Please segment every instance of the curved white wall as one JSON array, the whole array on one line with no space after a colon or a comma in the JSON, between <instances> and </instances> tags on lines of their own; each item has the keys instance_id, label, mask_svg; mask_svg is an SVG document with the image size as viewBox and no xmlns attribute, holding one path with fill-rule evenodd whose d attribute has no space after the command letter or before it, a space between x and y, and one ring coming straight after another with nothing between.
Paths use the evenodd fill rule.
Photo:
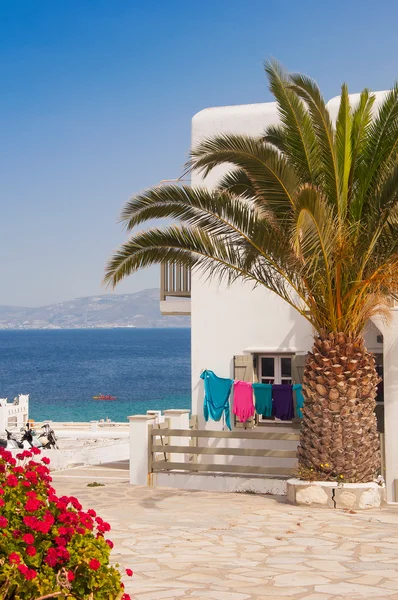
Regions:
<instances>
[{"instance_id":1,"label":"curved white wall","mask_svg":"<svg viewBox=\"0 0 398 600\"><path fill-rule=\"evenodd\" d=\"M194 414L198 414L200 427L203 427L203 387L199 375L203 369L211 369L221 377L233 377L233 357L247 351L256 349L260 352L274 351L282 348L286 351L307 350L311 347L312 337L311 328L307 321L289 306L267 290L258 288L254 290L250 284L237 282L229 288L215 280L209 282L197 274L193 274L191 302L192 314L192 409ZM192 126L192 145L194 146L202 139L221 133L231 132L258 135L264 131L265 127L278 121L276 103L268 103L207 109L194 116ZM204 184L208 187L213 187L227 168L214 170L205 181L195 172L192 178L192 185ZM210 422L208 427L215 427L218 425Z\"/></svg>"}]
</instances>

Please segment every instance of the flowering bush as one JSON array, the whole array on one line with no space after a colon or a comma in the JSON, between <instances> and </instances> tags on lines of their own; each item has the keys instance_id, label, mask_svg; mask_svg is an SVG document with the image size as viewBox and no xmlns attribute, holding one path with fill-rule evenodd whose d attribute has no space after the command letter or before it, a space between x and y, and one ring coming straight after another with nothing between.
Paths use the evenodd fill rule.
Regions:
<instances>
[{"instance_id":1,"label":"flowering bush","mask_svg":"<svg viewBox=\"0 0 398 600\"><path fill-rule=\"evenodd\" d=\"M35 448L20 453L14 458L10 452L0 448L0 600L38 600L54 598L61 600L130 600L129 595L124 593L119 571L108 563L113 543L105 537L111 526L102 520L92 509L85 512L76 497L58 497L52 487L47 458L35 458L41 452ZM125 573L133 575L129 568Z\"/></svg>"}]
</instances>

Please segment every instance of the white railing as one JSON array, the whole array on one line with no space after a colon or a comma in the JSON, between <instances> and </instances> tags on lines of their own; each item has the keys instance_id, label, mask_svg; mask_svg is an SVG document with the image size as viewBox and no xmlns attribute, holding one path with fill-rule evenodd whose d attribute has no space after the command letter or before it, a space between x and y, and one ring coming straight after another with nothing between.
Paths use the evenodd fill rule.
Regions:
<instances>
[{"instance_id":1,"label":"white railing","mask_svg":"<svg viewBox=\"0 0 398 600\"><path fill-rule=\"evenodd\" d=\"M25 425L29 417L29 395L19 394L12 403L8 402L7 398L0 398L0 433L4 434L6 429L19 429Z\"/></svg>"}]
</instances>

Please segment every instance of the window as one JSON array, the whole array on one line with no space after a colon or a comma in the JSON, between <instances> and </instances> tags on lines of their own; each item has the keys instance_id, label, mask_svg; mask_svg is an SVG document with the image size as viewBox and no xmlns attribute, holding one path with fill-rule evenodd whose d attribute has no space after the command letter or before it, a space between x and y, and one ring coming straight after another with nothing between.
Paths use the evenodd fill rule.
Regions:
<instances>
[{"instance_id":1,"label":"window","mask_svg":"<svg viewBox=\"0 0 398 600\"><path fill-rule=\"evenodd\" d=\"M265 355L259 356L259 362L258 360L259 370L258 376L260 382L272 384L292 384L292 357L284 355L274 355L276 356Z\"/></svg>"}]
</instances>

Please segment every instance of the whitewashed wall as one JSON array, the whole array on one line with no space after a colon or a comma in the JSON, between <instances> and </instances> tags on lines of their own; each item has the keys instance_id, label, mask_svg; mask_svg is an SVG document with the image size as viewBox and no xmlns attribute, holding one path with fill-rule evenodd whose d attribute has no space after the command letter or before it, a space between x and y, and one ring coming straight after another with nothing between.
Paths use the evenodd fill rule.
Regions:
<instances>
[{"instance_id":1,"label":"whitewashed wall","mask_svg":"<svg viewBox=\"0 0 398 600\"><path fill-rule=\"evenodd\" d=\"M222 377L233 377L233 357L244 353L248 350L262 352L308 350L311 345L312 337L311 328L307 321L285 303L264 289L258 288L254 290L250 284L237 282L230 288L216 281L206 282L199 274L193 274L191 303L192 309L192 411L199 416L199 427L203 427L203 386L199 376L203 369L210 369ZM219 133L242 133L252 135L260 135L266 127L279 121L275 103L260 104L214 108L203 110L194 116L192 124L192 145L194 146L201 140ZM193 174L192 185L204 184L212 188L226 169L220 168L212 172L205 182L198 174ZM220 424L209 422L207 427L220 428Z\"/></svg>"}]
</instances>

